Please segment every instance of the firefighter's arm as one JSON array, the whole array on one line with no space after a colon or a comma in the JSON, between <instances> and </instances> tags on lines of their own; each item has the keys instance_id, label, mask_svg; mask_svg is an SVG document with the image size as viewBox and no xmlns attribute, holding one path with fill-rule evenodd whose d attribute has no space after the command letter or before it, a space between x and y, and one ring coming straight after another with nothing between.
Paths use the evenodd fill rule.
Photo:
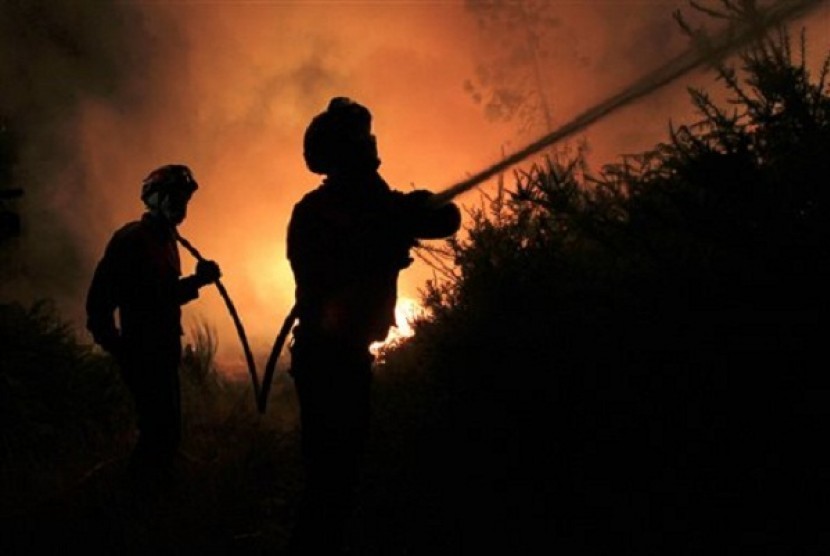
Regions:
<instances>
[{"instance_id":1,"label":"firefighter's arm","mask_svg":"<svg viewBox=\"0 0 830 556\"><path fill-rule=\"evenodd\" d=\"M430 203L434 195L426 190L416 190L401 196L400 204L401 218L412 237L420 239L437 239L451 236L459 230L461 223L461 214L459 209L453 202L437 207Z\"/></svg>"},{"instance_id":2,"label":"firefighter's arm","mask_svg":"<svg viewBox=\"0 0 830 556\"><path fill-rule=\"evenodd\" d=\"M184 304L194 299L198 298L198 290L207 285L216 282L221 276L221 271L217 263L207 260L198 260L195 274L179 279L177 295L180 304Z\"/></svg>"},{"instance_id":3,"label":"firefighter's arm","mask_svg":"<svg viewBox=\"0 0 830 556\"><path fill-rule=\"evenodd\" d=\"M119 251L112 241L108 246L103 257L96 267L86 300L87 328L93 336L94 341L111 354L116 355L120 352L121 342L120 332L115 324L114 312L118 306Z\"/></svg>"}]
</instances>

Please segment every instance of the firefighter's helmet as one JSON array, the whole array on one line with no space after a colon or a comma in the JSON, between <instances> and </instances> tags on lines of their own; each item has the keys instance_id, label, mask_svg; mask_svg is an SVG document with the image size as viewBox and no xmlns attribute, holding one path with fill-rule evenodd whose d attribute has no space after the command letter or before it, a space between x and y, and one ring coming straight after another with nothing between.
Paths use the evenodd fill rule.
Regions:
<instances>
[{"instance_id":1,"label":"firefighter's helmet","mask_svg":"<svg viewBox=\"0 0 830 556\"><path fill-rule=\"evenodd\" d=\"M304 135L304 158L307 166L312 172L320 174L330 174L339 170L376 169L380 163L374 137L371 133L372 116L367 108L346 97L335 97L330 102L326 110L313 118Z\"/></svg>"},{"instance_id":2,"label":"firefighter's helmet","mask_svg":"<svg viewBox=\"0 0 830 556\"><path fill-rule=\"evenodd\" d=\"M167 194L174 192L190 195L199 188L188 166L172 164L160 167L154 170L144 179L142 184L141 199L146 202L153 193Z\"/></svg>"}]
</instances>

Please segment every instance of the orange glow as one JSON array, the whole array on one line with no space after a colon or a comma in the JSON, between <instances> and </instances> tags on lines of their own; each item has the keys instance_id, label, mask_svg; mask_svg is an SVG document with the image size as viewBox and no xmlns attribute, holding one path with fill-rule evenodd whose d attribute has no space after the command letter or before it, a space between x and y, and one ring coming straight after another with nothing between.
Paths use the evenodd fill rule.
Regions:
<instances>
[{"instance_id":1,"label":"orange glow","mask_svg":"<svg viewBox=\"0 0 830 556\"><path fill-rule=\"evenodd\" d=\"M402 340L413 336L415 332L412 327L412 323L418 319L426 316L426 310L417 300L406 297L399 297L395 309L395 314L396 326L390 329L386 339L382 342L375 342L370 347L370 351L376 356L381 355L383 349L393 345Z\"/></svg>"},{"instance_id":2,"label":"orange glow","mask_svg":"<svg viewBox=\"0 0 830 556\"><path fill-rule=\"evenodd\" d=\"M307 123L335 96L349 96L366 105L374 114L374 128L383 162L381 173L394 188L405 191L413 187L438 191L497 160L503 150L513 151L535 137L517 134L516 122L489 122L463 86L480 65L505 51L508 42L523 38L522 29L482 32L465 2L195 2L128 2L141 16L133 24L143 29L142 60L125 73L124 92L109 97L106 90L80 96L62 122L49 122L50 133L64 133L73 147L70 165L79 185L68 180L61 161L49 160L51 173L45 171L49 150L32 147L21 153L21 175L50 184L47 210L63 221L81 250L77 283L67 285L54 277L54 291L28 291L25 283L13 287L31 297L63 296L63 311L83 329L83 300L93 269L114 229L141 215L140 180L153 168L168 163L188 164L200 185L180 231L206 256L221 264L224 284L237 307L258 360L267 354L285 315L293 304L294 282L285 255L285 233L293 205L321 181L304 167L301 139ZM672 24L671 11L689 6L686 0L655 3L550 2L550 11L559 21L550 38L541 68L555 124L559 124L686 47L686 41ZM676 123L692 119L686 85L715 86L711 73L674 86L622 111L588 131L594 164L616 161L619 154L637 152L665 138L670 118ZM237 368L244 359L231 320L217 292L206 288L198 299L185 307L185 329L202 318L217 327L220 363ZM406 315L432 269L418 261L400 275L399 334L407 334ZM825 53L826 34L815 32L811 52ZM32 272L60 278L63 269L36 268ZM183 272L192 273L195 263L182 251ZM469 192L460 203L478 205L480 196ZM28 222L36 239L41 221L33 218ZM47 81L49 94L62 90ZM816 26L827 24L826 10Z\"/></svg>"},{"instance_id":3,"label":"orange glow","mask_svg":"<svg viewBox=\"0 0 830 556\"><path fill-rule=\"evenodd\" d=\"M473 19L466 17L461 5L379 4L176 4L163 6L146 4L148 25L172 18L180 35L169 45L159 44L165 53L142 90L150 97L137 112L92 99L83 103L79 119L79 135L91 190L98 192L94 200L106 217L94 230L82 228L91 268L113 229L141 214L137 185L150 169L169 162L188 163L200 185L180 231L207 257L217 260L223 270L223 281L239 312L257 358L267 352L293 301L294 281L285 256L285 232L293 205L321 181L304 167L301 143L306 124L336 95L351 96L371 109L383 164L380 172L394 188L406 191L413 187L436 190L496 158L510 126L488 123L460 86L464 76L471 74L476 38ZM198 299L185 307L185 329L202 318L217 326L220 364L236 368L243 358L232 322L218 293L206 288ZM413 300L431 271L417 263L401 275L400 294ZM190 273L196 264L182 251L183 272Z\"/></svg>"}]
</instances>

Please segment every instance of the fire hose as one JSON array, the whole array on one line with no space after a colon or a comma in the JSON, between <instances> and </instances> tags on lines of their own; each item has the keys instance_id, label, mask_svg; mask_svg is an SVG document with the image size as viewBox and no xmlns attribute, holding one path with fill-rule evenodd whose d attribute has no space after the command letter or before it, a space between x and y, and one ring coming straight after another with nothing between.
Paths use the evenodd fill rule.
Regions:
<instances>
[{"instance_id":1,"label":"fire hose","mask_svg":"<svg viewBox=\"0 0 830 556\"><path fill-rule=\"evenodd\" d=\"M226 289L219 278L214 283L222 298L232 318L243 349L252 383L256 402L259 404L260 392L260 384L256 369L255 363L243 325L236 309ZM187 240L183 237L174 229L175 239L198 261L206 261L199 251Z\"/></svg>"},{"instance_id":2,"label":"fire hose","mask_svg":"<svg viewBox=\"0 0 830 556\"><path fill-rule=\"evenodd\" d=\"M529 157L586 128L620 108L657 90L701 66L717 64L729 54L761 38L771 29L788 21L805 15L820 5L825 0L780 0L774 4L754 13L751 21L734 21L718 34L707 37L705 47L695 46L632 83L621 91L588 109L560 127L485 169L435 194L431 200L431 206L437 207L448 203L458 196L506 170ZM292 308L281 327L269 356L260 387L253 359L241 322L224 287L217 280L216 284L233 318L243 346L251 375L258 409L261 413L265 412L268 394L278 360L286 339L298 316L296 306ZM177 236L182 245L198 259L203 260L190 243Z\"/></svg>"}]
</instances>

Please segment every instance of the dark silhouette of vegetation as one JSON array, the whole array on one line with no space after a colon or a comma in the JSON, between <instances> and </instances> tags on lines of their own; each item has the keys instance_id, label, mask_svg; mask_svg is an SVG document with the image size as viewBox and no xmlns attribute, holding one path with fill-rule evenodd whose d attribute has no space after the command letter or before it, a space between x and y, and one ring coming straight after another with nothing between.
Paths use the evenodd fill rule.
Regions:
<instances>
[{"instance_id":1,"label":"dark silhouette of vegetation","mask_svg":"<svg viewBox=\"0 0 830 556\"><path fill-rule=\"evenodd\" d=\"M423 383L426 372L445 416L415 434L424 485L439 479L429 495L417 493L446 522L456 521L455 535L419 547L443 553L472 553L496 547L515 553L689 553L726 547L812 549L821 543L817 508L808 506L827 493L827 468L816 423L827 411L819 401L829 385L822 364L822 318L827 302L828 150L830 146L830 99L827 88L827 62L813 81L805 64L805 40L794 54L788 36L781 34L742 56L740 70L720 69L730 95L728 110L720 107L703 91L690 91L702 121L672 130L669 142L591 175L579 159L556 160L517 174L516 191L473 212L468 239L447 244L457 277L428 287L425 300L433 317L418 323L413 341L385 357L389 367L413 365L409 381Z\"/></svg>"},{"instance_id":2,"label":"dark silhouette of vegetation","mask_svg":"<svg viewBox=\"0 0 830 556\"><path fill-rule=\"evenodd\" d=\"M42 301L27 309L17 304L0 305L0 448L0 552L7 554L55 553L71 547L93 554L156 554L175 552L259 553L266 547L281 546L287 534L300 477L296 435L296 412L288 380L277 380L272 393L272 411L267 419L261 419L250 401L249 383L232 381L217 372L213 359L217 339L208 324L199 324L192 332L181 363L185 439L177 466L175 486L164 498L150 505L127 483L127 462L136 438L135 417L131 399L113 359L79 340L50 304Z\"/></svg>"},{"instance_id":3,"label":"dark silhouette of vegetation","mask_svg":"<svg viewBox=\"0 0 830 556\"><path fill-rule=\"evenodd\" d=\"M40 302L27 309L17 304L0 305L0 411L1 460L3 494L0 509L4 513L29 510L32 505L53 492L65 488L81 472L112 455L117 450L130 423L129 407L123 389L112 378L113 370L109 360L95 355L89 347L78 342L68 324L59 319L53 306L47 302Z\"/></svg>"}]
</instances>

